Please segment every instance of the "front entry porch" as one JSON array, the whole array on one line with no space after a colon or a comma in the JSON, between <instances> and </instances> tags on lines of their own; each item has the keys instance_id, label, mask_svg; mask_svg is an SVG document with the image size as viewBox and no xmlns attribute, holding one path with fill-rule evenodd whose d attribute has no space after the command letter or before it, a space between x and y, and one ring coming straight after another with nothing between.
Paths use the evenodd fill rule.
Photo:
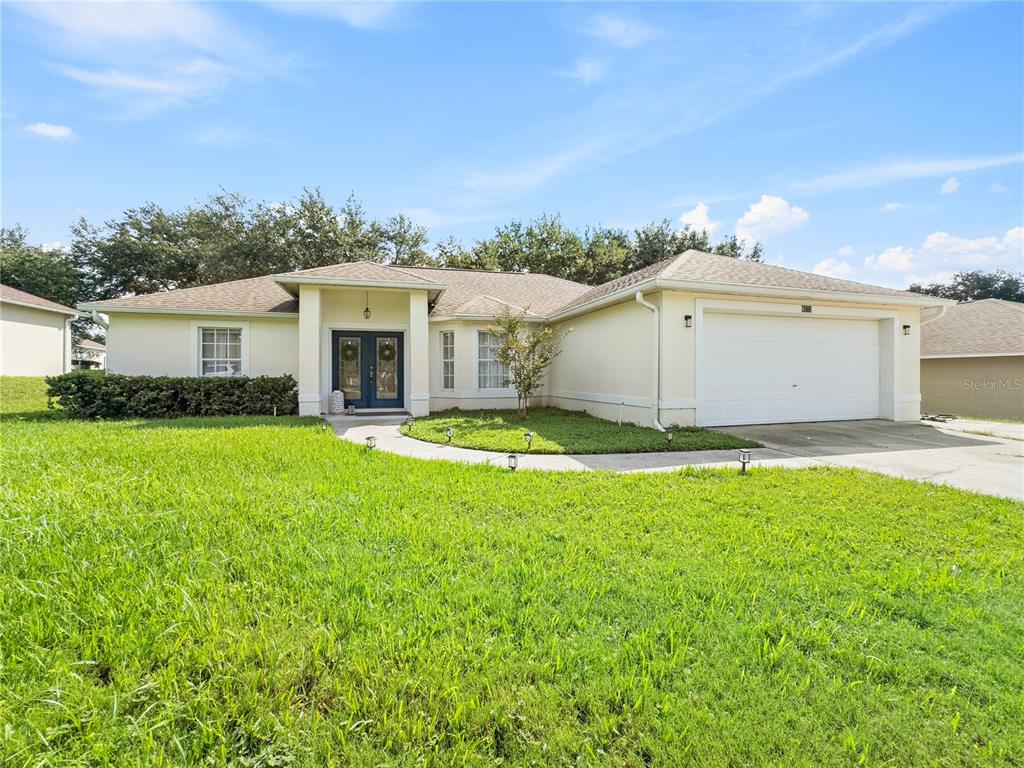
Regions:
<instances>
[{"instance_id":1,"label":"front entry porch","mask_svg":"<svg viewBox=\"0 0 1024 768\"><path fill-rule=\"evenodd\" d=\"M359 410L376 409L403 409L405 405L404 374L404 332L390 332L339 331L334 330L331 339L331 391L341 391L344 395L346 408L353 407Z\"/></svg>"}]
</instances>

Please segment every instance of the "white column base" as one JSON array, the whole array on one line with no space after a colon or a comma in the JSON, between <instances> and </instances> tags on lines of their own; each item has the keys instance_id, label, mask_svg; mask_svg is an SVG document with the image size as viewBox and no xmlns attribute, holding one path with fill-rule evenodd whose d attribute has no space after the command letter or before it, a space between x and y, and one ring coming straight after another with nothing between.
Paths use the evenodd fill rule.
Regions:
<instances>
[{"instance_id":1,"label":"white column base","mask_svg":"<svg viewBox=\"0 0 1024 768\"><path fill-rule=\"evenodd\" d=\"M298 411L300 416L319 416L321 412L321 406L320 397L317 393L312 395L299 395L298 400Z\"/></svg>"},{"instance_id":2,"label":"white column base","mask_svg":"<svg viewBox=\"0 0 1024 768\"><path fill-rule=\"evenodd\" d=\"M429 396L414 395L410 398L409 411L412 416L417 417L421 417L429 415L430 410L429 405Z\"/></svg>"}]
</instances>

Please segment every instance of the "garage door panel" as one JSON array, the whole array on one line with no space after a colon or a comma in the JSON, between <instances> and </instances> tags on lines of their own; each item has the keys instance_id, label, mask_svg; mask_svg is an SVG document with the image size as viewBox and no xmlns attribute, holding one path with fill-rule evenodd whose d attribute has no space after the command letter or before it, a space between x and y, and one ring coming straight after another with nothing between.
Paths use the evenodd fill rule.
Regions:
<instances>
[{"instance_id":1,"label":"garage door panel","mask_svg":"<svg viewBox=\"0 0 1024 768\"><path fill-rule=\"evenodd\" d=\"M847 320L706 312L703 319L699 422L708 425L873 418L879 416L879 326L877 321Z\"/></svg>"}]
</instances>

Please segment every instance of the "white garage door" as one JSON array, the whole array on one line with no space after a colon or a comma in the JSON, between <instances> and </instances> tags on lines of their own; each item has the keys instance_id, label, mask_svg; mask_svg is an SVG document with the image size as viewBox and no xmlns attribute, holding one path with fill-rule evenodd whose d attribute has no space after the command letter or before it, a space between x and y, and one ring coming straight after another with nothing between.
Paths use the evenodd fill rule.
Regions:
<instances>
[{"instance_id":1,"label":"white garage door","mask_svg":"<svg viewBox=\"0 0 1024 768\"><path fill-rule=\"evenodd\" d=\"M807 316L776 316L715 313L706 312L703 317L703 337L697 422L706 426L877 418L879 414L879 325L878 321L812 318Z\"/></svg>"}]
</instances>

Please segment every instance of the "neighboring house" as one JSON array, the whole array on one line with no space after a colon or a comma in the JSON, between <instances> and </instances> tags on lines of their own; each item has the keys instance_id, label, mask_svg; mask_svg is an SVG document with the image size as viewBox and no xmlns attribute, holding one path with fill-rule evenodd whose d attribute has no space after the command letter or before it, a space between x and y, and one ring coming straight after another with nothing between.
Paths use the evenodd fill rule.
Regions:
<instances>
[{"instance_id":1,"label":"neighboring house","mask_svg":"<svg viewBox=\"0 0 1024 768\"><path fill-rule=\"evenodd\" d=\"M72 370L72 342L71 321L81 315L77 310L8 286L0 285L0 374L11 376L40 376L60 374Z\"/></svg>"},{"instance_id":2,"label":"neighboring house","mask_svg":"<svg viewBox=\"0 0 1024 768\"><path fill-rule=\"evenodd\" d=\"M162 293L81 305L108 314L108 369L122 374L205 375L294 375L298 381L300 413L314 415L327 411L330 392L339 388L357 409L403 409L415 415L451 408L511 408L517 403L485 326L504 306L570 331L535 402L589 412L603 418L649 424L707 425L873 418L916 420L919 416L919 308L950 303L931 297L694 251L687 252L595 288L544 275L387 266L362 261Z\"/></svg>"},{"instance_id":3,"label":"neighboring house","mask_svg":"<svg viewBox=\"0 0 1024 768\"><path fill-rule=\"evenodd\" d=\"M84 338L74 344L72 360L73 368L83 370L101 370L105 368L106 346L91 339Z\"/></svg>"},{"instance_id":4,"label":"neighboring house","mask_svg":"<svg viewBox=\"0 0 1024 768\"><path fill-rule=\"evenodd\" d=\"M986 299L925 311L922 315L921 386L923 399L922 408L925 412L982 418L1024 420L1024 304L994 299Z\"/></svg>"}]
</instances>

